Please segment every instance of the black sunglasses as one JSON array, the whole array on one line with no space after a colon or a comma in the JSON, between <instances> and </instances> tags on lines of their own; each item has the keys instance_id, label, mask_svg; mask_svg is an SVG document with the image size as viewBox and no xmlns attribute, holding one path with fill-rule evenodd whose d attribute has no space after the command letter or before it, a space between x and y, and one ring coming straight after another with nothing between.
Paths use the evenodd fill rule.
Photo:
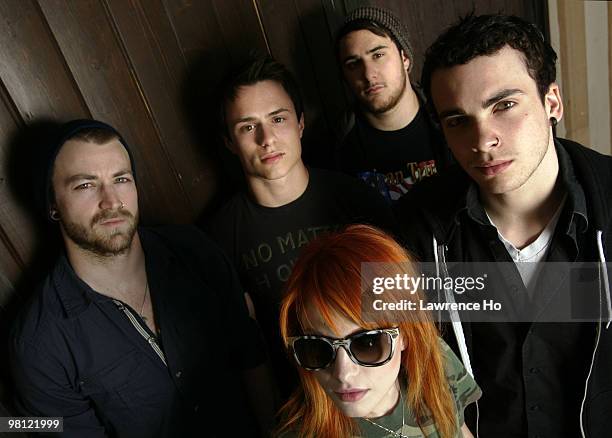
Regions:
<instances>
[{"instance_id":1,"label":"black sunglasses","mask_svg":"<svg viewBox=\"0 0 612 438\"><path fill-rule=\"evenodd\" d=\"M289 342L292 348L295 359L300 366L311 371L320 370L328 367L334 362L338 348L343 347L353 362L359 365L367 367L376 367L386 364L393 356L397 339L399 335L399 328L369 330L357 333L342 339L309 335L290 337Z\"/></svg>"}]
</instances>

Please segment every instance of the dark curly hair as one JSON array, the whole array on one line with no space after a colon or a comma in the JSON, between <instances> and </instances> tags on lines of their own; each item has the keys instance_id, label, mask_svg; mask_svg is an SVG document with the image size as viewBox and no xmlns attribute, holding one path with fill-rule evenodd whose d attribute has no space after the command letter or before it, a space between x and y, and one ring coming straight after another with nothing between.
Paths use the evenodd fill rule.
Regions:
<instances>
[{"instance_id":1,"label":"dark curly hair","mask_svg":"<svg viewBox=\"0 0 612 438\"><path fill-rule=\"evenodd\" d=\"M298 120L303 112L303 104L301 94L297 82L292 74L286 67L269 56L265 56L257 54L251 54L248 60L227 75L226 79L221 85L219 98L220 102L219 109L219 123L221 132L225 137L229 138L229 132L226 119L226 108L228 104L234 101L240 88L246 86L254 85L257 83L268 80L273 81L281 85L292 101Z\"/></svg>"},{"instance_id":2,"label":"dark curly hair","mask_svg":"<svg viewBox=\"0 0 612 438\"><path fill-rule=\"evenodd\" d=\"M477 57L491 55L498 51L507 45L522 53L528 73L536 83L539 94L543 101L551 83L555 82L557 55L553 49L536 26L518 17L498 14L494 15L468 15L445 31L427 50L422 74L421 83L429 102L431 102L431 77L436 70L465 64Z\"/></svg>"}]
</instances>

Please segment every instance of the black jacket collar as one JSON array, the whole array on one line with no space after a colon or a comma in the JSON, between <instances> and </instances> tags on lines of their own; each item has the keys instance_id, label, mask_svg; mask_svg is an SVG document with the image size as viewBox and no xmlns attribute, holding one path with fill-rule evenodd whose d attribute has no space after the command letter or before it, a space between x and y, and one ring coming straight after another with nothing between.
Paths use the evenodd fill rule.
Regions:
<instances>
[{"instance_id":1,"label":"black jacket collar","mask_svg":"<svg viewBox=\"0 0 612 438\"><path fill-rule=\"evenodd\" d=\"M557 142L555 145L559 164L559 177L567 195L564 211L567 218L567 228L566 233L570 233L572 227L572 223L575 222L577 229L582 232L586 231L588 227L588 217L586 200L584 190L577 180L570 157L561 144ZM459 215L460 211L465 210L469 217L482 225L490 225L490 222L480 201L477 183L471 182L462 203L462 208L455 214Z\"/></svg>"},{"instance_id":2,"label":"black jacket collar","mask_svg":"<svg viewBox=\"0 0 612 438\"><path fill-rule=\"evenodd\" d=\"M612 197L610 193L612 186L612 158L598 153L579 144L565 139L556 139L555 143L558 153L562 175L570 184L570 190L576 195L570 201L571 211L575 213L574 219L582 222L580 230L586 225L594 229L607 230L612 226ZM423 206L423 213L433 232L436 239L440 242L447 242L451 240L462 215L467 211L470 186L474 182L458 165L454 165L438 177L427 179L412 189L398 207L398 214L410 214L416 205Z\"/></svg>"}]
</instances>

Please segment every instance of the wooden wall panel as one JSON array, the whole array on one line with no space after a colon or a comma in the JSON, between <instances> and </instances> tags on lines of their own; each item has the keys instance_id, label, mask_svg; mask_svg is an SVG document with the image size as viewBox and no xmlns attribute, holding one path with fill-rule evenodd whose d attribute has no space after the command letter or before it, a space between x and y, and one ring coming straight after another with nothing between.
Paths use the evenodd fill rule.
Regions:
<instances>
[{"instance_id":1,"label":"wooden wall panel","mask_svg":"<svg viewBox=\"0 0 612 438\"><path fill-rule=\"evenodd\" d=\"M13 294L15 293L15 282L23 272L22 267L17 264L14 254L5 244L4 239L7 237L3 236L0 239L0 295L0 320L4 319L7 316L4 315L5 309L14 298ZM1 229L0 233L4 233Z\"/></svg>"},{"instance_id":2,"label":"wooden wall panel","mask_svg":"<svg viewBox=\"0 0 612 438\"><path fill-rule=\"evenodd\" d=\"M303 139L303 154L309 163L323 167L331 165L332 134L333 123L339 116L340 109L344 108L346 104L341 81L337 70L333 48L332 31L329 26L327 17L320 1L312 0L295 1L275 0L258 1L272 55L290 69L298 80L304 100L306 127Z\"/></svg>"},{"instance_id":3,"label":"wooden wall panel","mask_svg":"<svg viewBox=\"0 0 612 438\"><path fill-rule=\"evenodd\" d=\"M0 58L0 77L24 120L28 121L43 117L52 117L58 119L67 119L88 116L88 110L65 63L61 53L36 2L32 0L9 0L0 2Z\"/></svg>"},{"instance_id":4,"label":"wooden wall panel","mask_svg":"<svg viewBox=\"0 0 612 438\"><path fill-rule=\"evenodd\" d=\"M204 160L203 151L199 151L190 136L181 105L181 82L186 72L186 62L162 3L118 0L108 0L108 8L126 53L149 118L157 136L161 139L163 151L166 155L167 162L179 179L192 207L190 221L194 218L200 208L207 203L214 190L216 178L209 161Z\"/></svg>"},{"instance_id":5,"label":"wooden wall panel","mask_svg":"<svg viewBox=\"0 0 612 438\"><path fill-rule=\"evenodd\" d=\"M584 33L585 20L584 3L568 0L563 0L558 2L559 27L575 30L571 33L565 32L560 35L561 52L565 54L561 59L561 68L563 72L564 119L567 137L586 145L590 144L589 133L587 75L585 31Z\"/></svg>"},{"instance_id":6,"label":"wooden wall panel","mask_svg":"<svg viewBox=\"0 0 612 438\"><path fill-rule=\"evenodd\" d=\"M11 170L12 159L9 140L17 130L19 125L15 119L15 115L10 113L4 102L0 104L0 138L6 139L0 145L0 244L3 248L0 253L1 272L10 283L14 284L25 265L30 259L33 246L34 228L24 206L16 198L14 189L9 183L12 179L13 174Z\"/></svg>"},{"instance_id":7,"label":"wooden wall panel","mask_svg":"<svg viewBox=\"0 0 612 438\"><path fill-rule=\"evenodd\" d=\"M184 116L189 123L191 134L199 150L212 160L219 177L215 179L219 184L209 188L207 192L215 192L218 203L212 203L212 208L219 203L221 197L229 195L242 179L242 172L238 161L225 149L218 133L217 124L218 111L215 105L218 85L232 65L243 62L246 54L253 50L266 54L267 46L264 34L253 1L237 0L230 2L218 0L203 2L188 2L166 1L165 8L187 65L187 75L181 81ZM206 205L200 204L200 210Z\"/></svg>"},{"instance_id":8,"label":"wooden wall panel","mask_svg":"<svg viewBox=\"0 0 612 438\"><path fill-rule=\"evenodd\" d=\"M296 61L304 64L308 62L312 64L312 74L318 93L321 97L322 105L321 109L328 126L332 129L336 121L335 116L346 107L348 101L344 93L340 70L337 66L335 47L335 32L342 19L338 14L328 8L321 8L321 1L309 0L295 0L296 8L300 18L300 32L303 34L308 53L309 59Z\"/></svg>"},{"instance_id":9,"label":"wooden wall panel","mask_svg":"<svg viewBox=\"0 0 612 438\"><path fill-rule=\"evenodd\" d=\"M262 26L261 17L254 1L252 0L236 0L231 2L224 0L212 0L212 6L220 32L219 36L225 47L228 52L228 56L234 64L242 61L245 55L248 55L251 50L255 49L263 53L269 52L267 37Z\"/></svg>"},{"instance_id":10,"label":"wooden wall panel","mask_svg":"<svg viewBox=\"0 0 612 438\"><path fill-rule=\"evenodd\" d=\"M76 2L65 2L58 0L48 0L40 3L43 12L81 91L85 101L93 117L107 122L117 128L131 145L136 162L142 214L145 221L187 223L196 215L181 184L179 175L175 172L156 130L147 107L138 78L129 64L125 50L111 23L104 5L94 0L84 0Z\"/></svg>"}]
</instances>

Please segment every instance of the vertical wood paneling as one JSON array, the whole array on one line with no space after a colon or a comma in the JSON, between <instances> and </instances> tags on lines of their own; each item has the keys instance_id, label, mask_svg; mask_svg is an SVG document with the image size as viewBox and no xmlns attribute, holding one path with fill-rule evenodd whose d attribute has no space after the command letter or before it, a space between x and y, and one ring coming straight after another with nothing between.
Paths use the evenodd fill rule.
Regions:
<instances>
[{"instance_id":1,"label":"vertical wood paneling","mask_svg":"<svg viewBox=\"0 0 612 438\"><path fill-rule=\"evenodd\" d=\"M15 284L22 272L21 266L18 266L13 257L13 255L4 244L4 242L0 242L0 319L5 308L12 299L15 291Z\"/></svg>"},{"instance_id":2,"label":"vertical wood paneling","mask_svg":"<svg viewBox=\"0 0 612 438\"><path fill-rule=\"evenodd\" d=\"M0 77L24 120L29 121L41 117L49 117L64 119L82 117L88 114L86 106L82 99L76 86L44 18L34 0L10 0L0 2Z\"/></svg>"},{"instance_id":3,"label":"vertical wood paneling","mask_svg":"<svg viewBox=\"0 0 612 438\"><path fill-rule=\"evenodd\" d=\"M137 172L143 219L156 221L185 223L193 219L194 211L181 185L180 176L174 173L146 106L146 99L141 94L141 86L124 53L119 36L115 34L104 7L100 2L92 0L66 3L58 0L47 0L40 4L78 86L93 117L107 122L116 127L131 145L138 168Z\"/></svg>"},{"instance_id":4,"label":"vertical wood paneling","mask_svg":"<svg viewBox=\"0 0 612 438\"><path fill-rule=\"evenodd\" d=\"M559 0L558 7L559 25L561 29L570 30L572 32L562 31L560 37L562 57L561 66L563 73L565 93L564 104L566 108L565 115L565 124L567 137L586 145L590 144L589 133L588 104L587 100L588 92L585 79L587 76L585 35L584 30L584 3L571 0Z\"/></svg>"},{"instance_id":5,"label":"vertical wood paneling","mask_svg":"<svg viewBox=\"0 0 612 438\"><path fill-rule=\"evenodd\" d=\"M314 120L314 108L322 105L320 96L317 91L317 85L314 80L312 61L309 50L300 26L300 17L294 1L272 0L258 1L258 7L261 12L263 24L269 41L271 53L278 61L286 65L295 75L299 83L304 99L304 103L307 111L306 115L307 122Z\"/></svg>"},{"instance_id":6,"label":"vertical wood paneling","mask_svg":"<svg viewBox=\"0 0 612 438\"><path fill-rule=\"evenodd\" d=\"M315 117L319 117L325 120L325 125L321 124L321 130L325 129L325 135L329 134L329 129L333 129L334 125L337 121L337 115L347 106L347 100L344 91L339 68L337 67L336 54L334 50L334 28L337 23L328 21L332 18L328 16L320 5L320 0L294 0L300 23L299 31L303 34L306 51L308 55L307 59L293 59L295 68L299 70L305 70L311 65L313 78L317 93L321 98L321 107L314 109L322 112L320 114L314 113ZM325 144L321 152L326 156L329 152L329 147Z\"/></svg>"},{"instance_id":7,"label":"vertical wood paneling","mask_svg":"<svg viewBox=\"0 0 612 438\"><path fill-rule=\"evenodd\" d=\"M563 70L560 65L560 61L563 56L561 51L560 32L558 13L558 7L557 0L548 0L547 4L550 35L550 42L558 57L556 72L556 82L560 88L562 101L565 101L565 92ZM556 135L563 138L567 137L566 133L565 122L567 115L564 115L557 125L556 130ZM567 112L567 107L563 109Z\"/></svg>"},{"instance_id":8,"label":"vertical wood paneling","mask_svg":"<svg viewBox=\"0 0 612 438\"><path fill-rule=\"evenodd\" d=\"M610 90L607 87L609 74L607 57L609 41L607 17L607 5L602 2L587 2L584 5L585 21L584 29L585 33L587 74L586 78L588 94L587 99L588 106L587 108L589 124L589 146L602 153L609 153L611 141L609 134L610 130L610 120L609 93L602 93L602 89Z\"/></svg>"},{"instance_id":9,"label":"vertical wood paneling","mask_svg":"<svg viewBox=\"0 0 612 438\"><path fill-rule=\"evenodd\" d=\"M241 62L245 55L254 48L263 53L268 51L266 36L258 17L257 4L252 0L237 0L230 2L223 0L213 0L212 5L217 22L220 30L220 39L224 41L224 45L232 62L235 63ZM210 44L210 40L206 42Z\"/></svg>"},{"instance_id":10,"label":"vertical wood paneling","mask_svg":"<svg viewBox=\"0 0 612 438\"><path fill-rule=\"evenodd\" d=\"M161 3L149 2L145 5L142 1L107 0L108 9L119 34L146 106L147 114L157 134L162 139L162 147L168 164L179 178L192 206L192 221L196 213L208 200L214 191L215 176L209 162L205 161L202 151L198 151L194 142L189 134L181 106L181 81L185 75L187 65L177 41L170 22Z\"/></svg>"},{"instance_id":11,"label":"vertical wood paneling","mask_svg":"<svg viewBox=\"0 0 612 438\"><path fill-rule=\"evenodd\" d=\"M2 267L8 270L4 273L11 281L15 280L19 271L30 258L33 241L33 226L24 206L17 201L14 189L8 184L14 172L11 172L12 154L10 140L19 126L4 104L0 104L0 137L6 140L0 143L0 244L4 246L4 254L13 260L1 257Z\"/></svg>"},{"instance_id":12,"label":"vertical wood paneling","mask_svg":"<svg viewBox=\"0 0 612 438\"><path fill-rule=\"evenodd\" d=\"M14 186L11 186L12 178L17 172L10 167L14 161L11 140L22 122L12 101L3 87L0 92L0 136L3 140L0 144L0 308L4 307L8 302L13 292L14 288L26 265L31 260L32 250L34 246L34 228L23 204L17 201Z\"/></svg>"},{"instance_id":13,"label":"vertical wood paneling","mask_svg":"<svg viewBox=\"0 0 612 438\"><path fill-rule=\"evenodd\" d=\"M286 65L294 74L300 86L304 102L306 127L303 138L303 155L310 164L325 166L331 165L330 158L332 120L336 119L345 101L341 82L338 75L327 19L318 0L302 1L268 0L258 2L266 32L268 36L272 55L280 62Z\"/></svg>"},{"instance_id":14,"label":"vertical wood paneling","mask_svg":"<svg viewBox=\"0 0 612 438\"><path fill-rule=\"evenodd\" d=\"M187 75L181 82L183 97L184 116L188 119L191 132L197 143L197 147L208 157L214 158L216 166L225 174L220 178L216 178L219 184L211 189L225 195L232 191L232 186L241 179L242 172L237 161L225 150L220 138L216 124L218 113L215 94L218 90L218 85L227 73L228 68L234 64L242 62L249 51L256 49L266 53L266 45L252 0L239 0L231 2L217 0L206 2L189 2L165 1L165 7L168 18L172 25L179 45L187 64Z\"/></svg>"}]
</instances>

